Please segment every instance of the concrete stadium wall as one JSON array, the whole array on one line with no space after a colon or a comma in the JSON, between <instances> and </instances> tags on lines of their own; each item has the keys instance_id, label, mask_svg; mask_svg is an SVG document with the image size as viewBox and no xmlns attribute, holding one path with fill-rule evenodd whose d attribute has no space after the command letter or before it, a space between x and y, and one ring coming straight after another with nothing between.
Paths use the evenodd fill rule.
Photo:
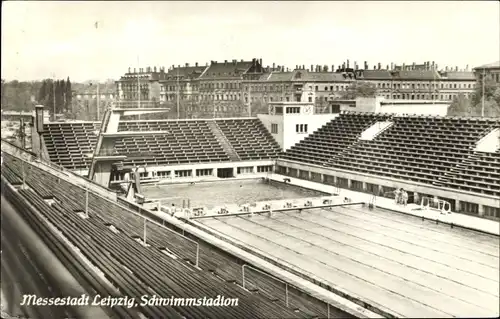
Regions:
<instances>
[{"instance_id":1,"label":"concrete stadium wall","mask_svg":"<svg viewBox=\"0 0 500 319\"><path fill-rule=\"evenodd\" d=\"M297 170L297 177L300 178L300 173L305 171L312 180L312 173L316 174L320 174L323 181L325 175L334 176L335 181L339 178L346 178L349 186L353 180L363 182L363 188L366 188L366 183L394 188L403 188L408 191L423 194L431 194L443 198L455 200L455 206L459 208L459 202L461 201L478 204L479 206L479 214L481 217L484 213L484 205L492 207L500 207L500 199L493 196L476 194L464 191L442 188L431 185L415 182L397 180L385 177L331 168L326 168L310 164L297 162L289 160L278 159L275 165Z\"/></svg>"}]
</instances>

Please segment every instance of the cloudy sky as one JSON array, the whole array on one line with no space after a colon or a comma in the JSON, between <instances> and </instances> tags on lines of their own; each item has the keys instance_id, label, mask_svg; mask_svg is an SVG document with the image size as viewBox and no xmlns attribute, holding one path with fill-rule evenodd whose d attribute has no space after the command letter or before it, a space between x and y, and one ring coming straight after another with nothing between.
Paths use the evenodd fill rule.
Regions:
<instances>
[{"instance_id":1,"label":"cloudy sky","mask_svg":"<svg viewBox=\"0 0 500 319\"><path fill-rule=\"evenodd\" d=\"M204 64L211 60L222 60L262 58L265 65L275 63L291 67L300 64L338 65L347 59L363 64L366 59L371 67L379 61L383 64L434 61L440 66L475 66L500 60L500 6L498 1L396 2L276 2L100 2L96 1L82 2L9 2L2 3L2 78L24 80L69 76L75 80L118 78L129 67L166 66L198 62Z\"/></svg>"}]
</instances>

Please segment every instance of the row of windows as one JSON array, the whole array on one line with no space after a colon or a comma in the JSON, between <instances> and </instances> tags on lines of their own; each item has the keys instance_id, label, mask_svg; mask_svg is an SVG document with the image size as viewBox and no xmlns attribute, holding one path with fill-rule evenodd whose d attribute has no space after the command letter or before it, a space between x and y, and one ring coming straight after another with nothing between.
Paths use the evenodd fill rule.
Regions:
<instances>
[{"instance_id":1,"label":"row of windows","mask_svg":"<svg viewBox=\"0 0 500 319\"><path fill-rule=\"evenodd\" d=\"M349 188L353 190L374 194L376 192L379 196L391 198L391 194L396 188L384 186L384 187L369 183L365 183L365 187L363 187L363 182L358 180L343 178L325 174L321 177L319 174L305 170L299 170L278 165L276 168L276 173L289 176L297 177L303 179L311 180L326 184L333 185L342 188ZM479 215L479 204L461 201L459 203L458 212ZM485 216L496 218L500 218L500 208L483 205L484 215ZM457 209L455 199L439 198L449 203L453 212ZM409 191L411 203L418 199L413 192ZM428 194L420 193L418 198L427 197L432 198L433 196Z\"/></svg>"},{"instance_id":2,"label":"row of windows","mask_svg":"<svg viewBox=\"0 0 500 319\"><path fill-rule=\"evenodd\" d=\"M308 133L308 124L296 124L296 133L304 134Z\"/></svg>"}]
</instances>

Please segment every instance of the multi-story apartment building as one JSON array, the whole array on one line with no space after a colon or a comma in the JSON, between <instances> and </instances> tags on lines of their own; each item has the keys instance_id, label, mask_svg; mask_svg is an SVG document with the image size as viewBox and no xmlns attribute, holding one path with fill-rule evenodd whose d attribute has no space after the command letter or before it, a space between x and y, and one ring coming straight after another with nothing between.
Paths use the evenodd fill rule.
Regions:
<instances>
[{"instance_id":1,"label":"multi-story apartment building","mask_svg":"<svg viewBox=\"0 0 500 319\"><path fill-rule=\"evenodd\" d=\"M201 112L244 112L244 107L242 104L244 91L242 83L246 80L256 80L260 78L264 72L262 64L262 59L254 59L252 61L236 60L220 62L212 61L198 79L199 102L198 107Z\"/></svg>"},{"instance_id":2,"label":"multi-story apartment building","mask_svg":"<svg viewBox=\"0 0 500 319\"><path fill-rule=\"evenodd\" d=\"M165 78L165 72L164 68L157 69L157 67L152 68L148 67L146 68L139 68L138 72L134 67L133 71L129 68L127 73L120 78L120 80L116 81L117 95L118 100L123 101L134 101L138 100L147 101L158 101L160 98L160 85L159 80Z\"/></svg>"},{"instance_id":3,"label":"multi-story apartment building","mask_svg":"<svg viewBox=\"0 0 500 319\"><path fill-rule=\"evenodd\" d=\"M396 65L392 63L383 69L380 63L370 69L366 60L362 69L356 63L350 68L349 60L338 67L313 65L308 69L304 66L296 65L294 70L289 70L281 66L264 67L261 59L254 59L250 61L236 60L220 62L214 61L206 65L197 65L172 66L167 72L162 68L148 68L126 73L117 83L117 95L120 100L138 100L138 82L141 89L140 100L160 101L172 107L178 106L185 112L198 113L204 116L243 115L248 114L249 107L265 109L268 102L281 101L290 101L315 102L317 106L322 106L342 97L353 83L366 82L373 84L377 90L377 94L388 99L423 100L439 100L450 101L460 94L470 95L474 90L476 82L473 72L456 68L438 71L437 63L431 62ZM498 63L487 66L489 70L499 73Z\"/></svg>"},{"instance_id":4,"label":"multi-story apartment building","mask_svg":"<svg viewBox=\"0 0 500 319\"><path fill-rule=\"evenodd\" d=\"M500 83L500 61L476 67L473 69L475 78L478 81L482 81L483 74L484 75L491 76L495 83Z\"/></svg>"},{"instance_id":5,"label":"multi-story apartment building","mask_svg":"<svg viewBox=\"0 0 500 319\"><path fill-rule=\"evenodd\" d=\"M474 91L475 85L475 81L473 73L467 70L458 70L458 67L451 69L447 68L443 71L438 71L437 65L433 62L426 62L419 65L415 64L398 66L391 63L391 68L381 69L380 63L372 70L366 69L367 65L365 61L365 69L361 70L356 70L356 77L357 81L365 81L374 84L377 88L377 94L386 98L391 99L424 100L437 100L450 101L460 94L468 96Z\"/></svg>"},{"instance_id":6,"label":"multi-story apartment building","mask_svg":"<svg viewBox=\"0 0 500 319\"><path fill-rule=\"evenodd\" d=\"M209 66L200 66L196 62L194 66L190 66L188 62L182 68L179 64L178 67L172 66L165 75L159 80L160 84L160 101L165 102L169 102L184 101L188 100L197 101L199 100L199 78L208 67Z\"/></svg>"}]
</instances>

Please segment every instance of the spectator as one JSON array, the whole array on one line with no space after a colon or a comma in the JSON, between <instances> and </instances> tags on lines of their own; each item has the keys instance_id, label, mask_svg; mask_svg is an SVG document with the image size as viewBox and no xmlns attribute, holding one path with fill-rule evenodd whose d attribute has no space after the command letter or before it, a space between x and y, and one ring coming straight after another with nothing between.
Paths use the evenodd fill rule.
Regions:
<instances>
[{"instance_id":1,"label":"spectator","mask_svg":"<svg viewBox=\"0 0 500 319\"><path fill-rule=\"evenodd\" d=\"M408 198L408 193L406 191L402 190L402 196L401 194L402 204L405 206L407 206Z\"/></svg>"}]
</instances>

